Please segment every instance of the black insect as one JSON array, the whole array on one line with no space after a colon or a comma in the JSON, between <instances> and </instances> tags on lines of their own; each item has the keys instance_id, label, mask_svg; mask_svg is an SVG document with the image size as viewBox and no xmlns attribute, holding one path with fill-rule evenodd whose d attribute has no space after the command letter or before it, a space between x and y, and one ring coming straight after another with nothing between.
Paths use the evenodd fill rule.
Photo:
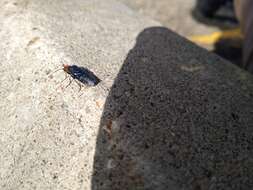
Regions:
<instances>
[{"instance_id":1,"label":"black insect","mask_svg":"<svg viewBox=\"0 0 253 190\"><path fill-rule=\"evenodd\" d=\"M80 83L81 83L88 86L95 86L101 81L94 73L83 67L80 67L76 65L71 65L63 64L63 71L70 75L77 83L81 90L81 86ZM71 79L70 82L71 84Z\"/></svg>"},{"instance_id":2,"label":"black insect","mask_svg":"<svg viewBox=\"0 0 253 190\"><path fill-rule=\"evenodd\" d=\"M66 74L66 75L65 79L60 82L61 83L67 79L69 79L69 83L66 87L66 88L71 84L73 80L78 84L80 88L79 91L81 90L83 84L87 86L96 86L101 80L92 72L86 68L77 66L78 65L71 65L63 64L63 68L57 70L52 73L54 73L60 70L63 70ZM51 74L48 76L51 78L53 77L51 72ZM68 76L69 74L69 78ZM59 87L61 87L60 85Z\"/></svg>"},{"instance_id":3,"label":"black insect","mask_svg":"<svg viewBox=\"0 0 253 190\"><path fill-rule=\"evenodd\" d=\"M74 65L70 65L64 64L63 66L63 70L67 73L71 75L72 78L77 80L86 85L91 86L95 86L101 81L94 73L83 67L81 67Z\"/></svg>"}]
</instances>

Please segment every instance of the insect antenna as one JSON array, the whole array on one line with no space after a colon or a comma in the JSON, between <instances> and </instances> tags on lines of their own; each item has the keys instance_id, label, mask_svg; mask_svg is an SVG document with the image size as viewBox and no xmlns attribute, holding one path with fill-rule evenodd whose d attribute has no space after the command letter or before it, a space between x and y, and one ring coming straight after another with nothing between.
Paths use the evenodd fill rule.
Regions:
<instances>
[{"instance_id":1,"label":"insect antenna","mask_svg":"<svg viewBox=\"0 0 253 190\"><path fill-rule=\"evenodd\" d=\"M59 69L58 69L54 71L53 71L47 75L50 77L51 76L55 73L61 70L64 70L61 68Z\"/></svg>"}]
</instances>

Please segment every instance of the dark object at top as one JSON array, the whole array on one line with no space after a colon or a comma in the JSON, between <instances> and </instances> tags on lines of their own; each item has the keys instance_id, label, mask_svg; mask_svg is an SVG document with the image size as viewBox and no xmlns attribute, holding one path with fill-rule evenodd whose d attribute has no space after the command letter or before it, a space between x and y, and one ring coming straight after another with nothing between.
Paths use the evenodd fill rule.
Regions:
<instances>
[{"instance_id":1,"label":"dark object at top","mask_svg":"<svg viewBox=\"0 0 253 190\"><path fill-rule=\"evenodd\" d=\"M63 70L67 73L71 75L72 78L77 80L86 85L91 86L95 86L101 81L94 73L83 67L80 67L76 65L70 65L64 64L63 66Z\"/></svg>"},{"instance_id":2,"label":"dark object at top","mask_svg":"<svg viewBox=\"0 0 253 190\"><path fill-rule=\"evenodd\" d=\"M233 0L198 0L197 3L197 8L203 16L208 17L213 17L213 16L217 11L219 8L227 4L228 3L232 4L233 2Z\"/></svg>"}]
</instances>

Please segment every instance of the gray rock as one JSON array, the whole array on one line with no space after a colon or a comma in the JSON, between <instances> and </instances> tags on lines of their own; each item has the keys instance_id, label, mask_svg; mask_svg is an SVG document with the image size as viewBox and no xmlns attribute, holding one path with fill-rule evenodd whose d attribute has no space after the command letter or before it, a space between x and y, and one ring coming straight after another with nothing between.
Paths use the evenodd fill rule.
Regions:
<instances>
[{"instance_id":1,"label":"gray rock","mask_svg":"<svg viewBox=\"0 0 253 190\"><path fill-rule=\"evenodd\" d=\"M111 89L106 101L102 118L100 130L97 140L97 145L94 166L93 189L190 189L194 190L199 189L253 189L253 162L252 158L253 142L253 80L252 76L218 57L188 42L166 28L160 27L151 27L146 29L138 35L136 45L129 53Z\"/></svg>"},{"instance_id":2,"label":"gray rock","mask_svg":"<svg viewBox=\"0 0 253 190\"><path fill-rule=\"evenodd\" d=\"M159 24L139 16L125 6L112 0L75 0L33 1L15 1L1 2L0 22L1 26L0 75L0 118L1 122L0 133L0 185L1 189L167 189L250 189L252 185L252 143L253 81L252 76L219 58L194 45L165 28L159 27L151 27ZM94 88L83 88L79 93L78 86L74 82L66 89L67 81L61 82L65 77L62 71L53 72L64 64L75 64L86 67L95 73L103 81Z\"/></svg>"}]
</instances>

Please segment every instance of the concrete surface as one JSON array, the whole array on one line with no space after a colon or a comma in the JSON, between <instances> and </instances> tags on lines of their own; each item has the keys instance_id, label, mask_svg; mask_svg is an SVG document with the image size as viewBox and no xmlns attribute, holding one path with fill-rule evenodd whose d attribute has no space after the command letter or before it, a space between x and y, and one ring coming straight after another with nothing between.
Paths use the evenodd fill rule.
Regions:
<instances>
[{"instance_id":1,"label":"concrete surface","mask_svg":"<svg viewBox=\"0 0 253 190\"><path fill-rule=\"evenodd\" d=\"M0 38L1 42L0 59L0 99L0 174L0 190L20 189L149 189L250 189L252 185L253 173L252 169L253 79L251 75L183 39L166 28L160 27L151 27L159 24L135 13L123 4L110 0L72 0L37 1L25 0L16 1L0 1ZM103 81L95 88L85 88L80 92L74 82L66 89L67 81L61 82L65 77L63 71L53 72L64 63L85 66L94 72Z\"/></svg>"},{"instance_id":2,"label":"concrete surface","mask_svg":"<svg viewBox=\"0 0 253 190\"><path fill-rule=\"evenodd\" d=\"M103 105L109 89L129 50L133 47L136 37L143 29L156 23L142 18L125 6L113 1L75 0L71 1L65 0L23 0L15 1L0 1L0 66L0 122L0 190L35 189L61 189L90 189L90 184L93 167L93 159L99 122L103 109ZM85 66L95 73L102 81L97 87L83 89L80 93L78 85L74 82L67 88L68 81L60 82L65 78L64 71L52 72L62 67L62 63Z\"/></svg>"}]
</instances>

